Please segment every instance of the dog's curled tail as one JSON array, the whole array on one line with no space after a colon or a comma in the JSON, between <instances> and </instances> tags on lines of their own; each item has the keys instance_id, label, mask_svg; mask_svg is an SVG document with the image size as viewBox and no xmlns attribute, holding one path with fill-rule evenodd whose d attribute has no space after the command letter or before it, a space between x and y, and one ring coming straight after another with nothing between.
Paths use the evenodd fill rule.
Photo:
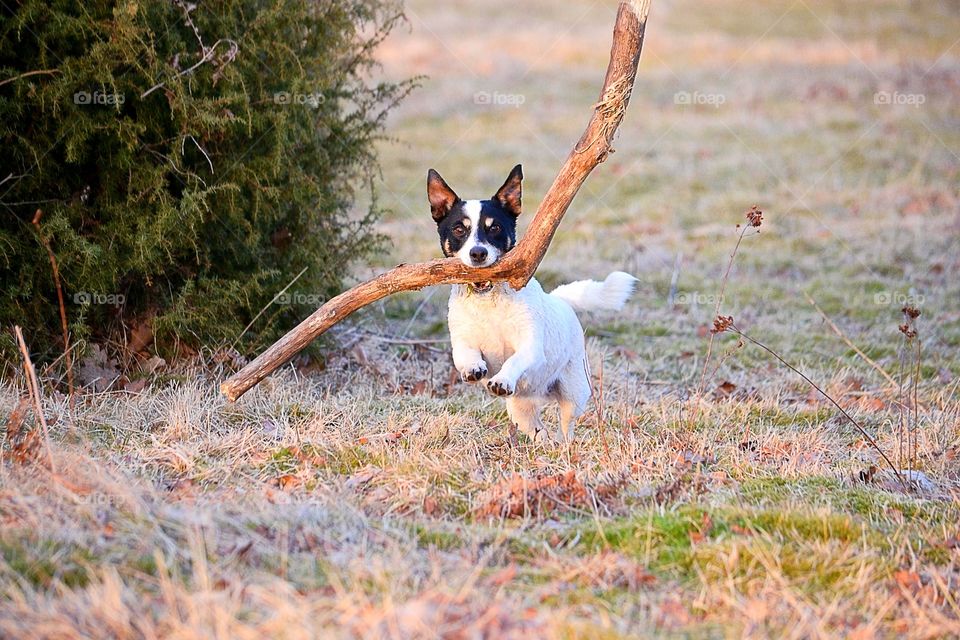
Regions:
<instances>
[{"instance_id":1,"label":"dog's curled tail","mask_svg":"<svg viewBox=\"0 0 960 640\"><path fill-rule=\"evenodd\" d=\"M622 308L633 292L637 279L624 272L617 271L609 274L603 282L591 280L578 281L562 285L553 290L550 294L565 301L578 311L601 310L618 310Z\"/></svg>"}]
</instances>

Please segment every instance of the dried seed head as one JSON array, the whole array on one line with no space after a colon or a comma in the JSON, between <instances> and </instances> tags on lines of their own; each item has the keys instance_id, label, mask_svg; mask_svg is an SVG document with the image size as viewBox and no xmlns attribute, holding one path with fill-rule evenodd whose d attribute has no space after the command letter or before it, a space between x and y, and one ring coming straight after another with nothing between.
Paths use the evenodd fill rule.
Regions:
<instances>
[{"instance_id":1,"label":"dried seed head","mask_svg":"<svg viewBox=\"0 0 960 640\"><path fill-rule=\"evenodd\" d=\"M762 212L756 204L746 213L746 217L751 227L760 227L762 223Z\"/></svg>"},{"instance_id":2,"label":"dried seed head","mask_svg":"<svg viewBox=\"0 0 960 640\"><path fill-rule=\"evenodd\" d=\"M900 324L899 327L899 331L905 335L909 339L915 338L918 334L917 329L913 328L908 324Z\"/></svg>"},{"instance_id":3,"label":"dried seed head","mask_svg":"<svg viewBox=\"0 0 960 640\"><path fill-rule=\"evenodd\" d=\"M734 318L731 316L718 315L713 322L713 328L711 329L711 333L716 334L725 332L733 326L734 322Z\"/></svg>"},{"instance_id":4,"label":"dried seed head","mask_svg":"<svg viewBox=\"0 0 960 640\"><path fill-rule=\"evenodd\" d=\"M913 307L909 306L902 307L902 311L909 319L914 320L921 315L921 311Z\"/></svg>"}]
</instances>

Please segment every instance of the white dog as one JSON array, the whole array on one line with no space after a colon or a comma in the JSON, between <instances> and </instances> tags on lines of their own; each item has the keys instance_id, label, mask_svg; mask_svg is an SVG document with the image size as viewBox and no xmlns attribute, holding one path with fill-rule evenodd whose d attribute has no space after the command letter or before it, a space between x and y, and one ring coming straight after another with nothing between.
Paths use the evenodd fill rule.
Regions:
<instances>
[{"instance_id":1,"label":"white dog","mask_svg":"<svg viewBox=\"0 0 960 640\"><path fill-rule=\"evenodd\" d=\"M585 411L591 392L583 330L574 310L621 309L632 293L636 279L627 273L613 272L602 282L588 280L562 285L547 295L535 278L517 292L505 283L480 283L454 286L449 303L449 323L454 363L465 382L483 382L491 394L505 396L510 419L533 440L544 427L539 414L547 400L557 400L561 413L557 440L572 439L574 422ZM516 220L521 210L522 169L518 164L491 200L461 200L436 171L429 170L427 183L428 197L444 254L457 257L470 267L486 267L493 264L516 244Z\"/></svg>"}]
</instances>

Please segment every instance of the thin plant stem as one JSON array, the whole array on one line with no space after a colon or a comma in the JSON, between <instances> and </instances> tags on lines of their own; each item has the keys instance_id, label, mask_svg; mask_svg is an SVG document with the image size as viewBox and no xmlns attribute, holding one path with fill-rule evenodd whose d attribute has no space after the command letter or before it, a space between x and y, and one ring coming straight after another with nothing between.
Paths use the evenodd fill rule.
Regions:
<instances>
[{"instance_id":1,"label":"thin plant stem","mask_svg":"<svg viewBox=\"0 0 960 640\"><path fill-rule=\"evenodd\" d=\"M911 467L912 471L917 469L919 422L919 414L918 405L919 403L918 390L919 379L921 374L921 341L918 335L916 341L917 346L916 365L913 381L913 422L912 426L913 434L913 446Z\"/></svg>"},{"instance_id":2,"label":"thin plant stem","mask_svg":"<svg viewBox=\"0 0 960 640\"><path fill-rule=\"evenodd\" d=\"M722 279L720 291L715 305L714 314L714 318L719 315L726 288L735 258L749 225L743 225L735 246L729 258L727 266ZM702 394L705 382L706 374L712 355L716 334L711 332L700 378L695 395L698 400ZM695 422L699 416L699 403L698 401L694 414L693 421Z\"/></svg>"},{"instance_id":3,"label":"thin plant stem","mask_svg":"<svg viewBox=\"0 0 960 640\"><path fill-rule=\"evenodd\" d=\"M783 358L777 353L762 343L754 339L732 324L730 329L737 335L745 339L764 350L775 358L782 364L798 375L838 409L841 413L860 433L877 452L891 469L905 490L908 488L900 473L876 442L862 426L835 400L810 378Z\"/></svg>"},{"instance_id":4,"label":"thin plant stem","mask_svg":"<svg viewBox=\"0 0 960 640\"><path fill-rule=\"evenodd\" d=\"M866 362L888 381L892 386L896 386L896 382L884 369L851 341L805 290L803 293L806 299L814 308L837 336L860 357Z\"/></svg>"},{"instance_id":5,"label":"thin plant stem","mask_svg":"<svg viewBox=\"0 0 960 640\"><path fill-rule=\"evenodd\" d=\"M605 431L604 392L604 364L605 358L601 358L600 363L598 386L597 393L591 394L594 400L598 426L605 455L607 460L610 461L610 451ZM565 426L561 424L561 429Z\"/></svg>"},{"instance_id":6,"label":"thin plant stem","mask_svg":"<svg viewBox=\"0 0 960 640\"><path fill-rule=\"evenodd\" d=\"M899 417L898 432L898 467L902 469L904 464L904 432L905 430L903 389L904 385L904 354L906 346L905 344L901 346L899 355L898 376L899 381L898 394L898 413ZM909 430L907 430L907 452L909 449Z\"/></svg>"}]
</instances>

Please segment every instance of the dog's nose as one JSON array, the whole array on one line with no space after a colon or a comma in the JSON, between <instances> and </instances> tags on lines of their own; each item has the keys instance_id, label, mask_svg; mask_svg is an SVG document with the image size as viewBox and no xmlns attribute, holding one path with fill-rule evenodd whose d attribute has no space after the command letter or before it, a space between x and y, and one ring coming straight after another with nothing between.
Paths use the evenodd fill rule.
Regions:
<instances>
[{"instance_id":1,"label":"dog's nose","mask_svg":"<svg viewBox=\"0 0 960 640\"><path fill-rule=\"evenodd\" d=\"M488 252L486 248L480 246L476 246L471 248L469 252L470 257L473 262L478 264L483 262L487 259Z\"/></svg>"}]
</instances>

